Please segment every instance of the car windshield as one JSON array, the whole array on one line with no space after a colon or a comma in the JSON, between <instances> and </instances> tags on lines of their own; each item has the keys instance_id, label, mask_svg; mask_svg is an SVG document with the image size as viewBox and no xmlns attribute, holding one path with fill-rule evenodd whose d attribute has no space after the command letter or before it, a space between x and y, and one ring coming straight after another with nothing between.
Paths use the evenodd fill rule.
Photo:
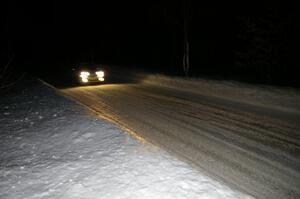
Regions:
<instances>
[{"instance_id":1,"label":"car windshield","mask_svg":"<svg viewBox=\"0 0 300 199\"><path fill-rule=\"evenodd\" d=\"M97 66L85 65L81 65L83 66L79 66L79 70L96 71L101 70L101 67Z\"/></svg>"}]
</instances>

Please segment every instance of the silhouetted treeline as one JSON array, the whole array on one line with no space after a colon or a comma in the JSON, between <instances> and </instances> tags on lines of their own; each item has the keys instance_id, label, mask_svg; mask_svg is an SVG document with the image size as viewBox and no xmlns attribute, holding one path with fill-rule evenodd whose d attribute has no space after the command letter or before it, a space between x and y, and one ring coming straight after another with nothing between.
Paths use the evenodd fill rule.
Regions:
<instances>
[{"instance_id":1,"label":"silhouetted treeline","mask_svg":"<svg viewBox=\"0 0 300 199\"><path fill-rule=\"evenodd\" d=\"M299 29L300 25L298 7L287 1L275 0L263 1L256 3L252 1L222 2L187 0L152 1L133 3L126 1L116 4L109 1L101 1L93 3L67 3L63 1L56 5L52 2L36 4L14 0L7 1L7 6L2 6L3 10L0 30L6 35L1 38L1 59L0 74L9 62L10 69L15 66L13 74L20 71L27 71L38 74L57 74L59 70L68 71L75 65L84 62L93 62L99 64L121 65L130 70L134 66L150 71L174 75L184 75L183 56L188 54L189 76L198 77L211 77L242 80L254 82L294 86L300 87L300 83L297 70L300 65L300 56Z\"/></svg>"},{"instance_id":2,"label":"silhouetted treeline","mask_svg":"<svg viewBox=\"0 0 300 199\"><path fill-rule=\"evenodd\" d=\"M298 79L295 74L297 67L299 67L299 60L292 54L300 48L295 46L298 39L295 34L298 26L294 13L289 10L282 10L285 8L275 7L270 6L263 9L261 12L241 15L236 18L238 23L236 48L234 52L234 59L235 63L234 72L235 74L248 79L263 83L274 83L288 85L299 85Z\"/></svg>"}]
</instances>

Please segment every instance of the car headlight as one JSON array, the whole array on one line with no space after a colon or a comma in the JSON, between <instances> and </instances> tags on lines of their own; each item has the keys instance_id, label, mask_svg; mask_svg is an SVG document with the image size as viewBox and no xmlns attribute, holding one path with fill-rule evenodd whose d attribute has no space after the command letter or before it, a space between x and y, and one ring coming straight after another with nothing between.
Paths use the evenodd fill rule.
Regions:
<instances>
[{"instance_id":1,"label":"car headlight","mask_svg":"<svg viewBox=\"0 0 300 199\"><path fill-rule=\"evenodd\" d=\"M90 74L90 73L86 71L82 71L81 73L80 71L80 77L84 79L88 77Z\"/></svg>"},{"instance_id":2,"label":"car headlight","mask_svg":"<svg viewBox=\"0 0 300 199\"><path fill-rule=\"evenodd\" d=\"M88 81L88 79L86 78L82 78L82 82L85 83L89 82Z\"/></svg>"},{"instance_id":3,"label":"car headlight","mask_svg":"<svg viewBox=\"0 0 300 199\"><path fill-rule=\"evenodd\" d=\"M105 74L104 75L104 71L97 71L96 74L98 78L103 78Z\"/></svg>"}]
</instances>

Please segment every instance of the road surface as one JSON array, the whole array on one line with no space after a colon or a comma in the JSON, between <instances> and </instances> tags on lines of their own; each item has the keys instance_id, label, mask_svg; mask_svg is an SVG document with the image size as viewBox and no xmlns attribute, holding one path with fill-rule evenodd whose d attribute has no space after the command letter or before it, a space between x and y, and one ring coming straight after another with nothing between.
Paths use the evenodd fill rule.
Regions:
<instances>
[{"instance_id":1,"label":"road surface","mask_svg":"<svg viewBox=\"0 0 300 199\"><path fill-rule=\"evenodd\" d=\"M85 105L103 117L118 124L138 138L160 146L204 172L208 175L221 181L234 188L258 198L300 198L300 118L298 113L286 112L232 101L209 96L146 84L110 84L106 85L77 87L60 90L66 95Z\"/></svg>"}]
</instances>

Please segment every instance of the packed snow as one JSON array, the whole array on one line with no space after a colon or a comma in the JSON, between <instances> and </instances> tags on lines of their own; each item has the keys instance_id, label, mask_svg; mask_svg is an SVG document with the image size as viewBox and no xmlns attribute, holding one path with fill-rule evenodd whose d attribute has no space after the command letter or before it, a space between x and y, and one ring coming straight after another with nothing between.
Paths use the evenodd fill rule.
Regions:
<instances>
[{"instance_id":1,"label":"packed snow","mask_svg":"<svg viewBox=\"0 0 300 199\"><path fill-rule=\"evenodd\" d=\"M93 111L123 127L133 130L145 139L169 152L182 160L191 164L200 171L227 185L257 198L266 199L282 198L289 199L300 198L300 161L299 157L300 151L300 94L298 90L290 88L284 88L256 85L251 85L235 82L217 81L201 79L186 79L162 76L156 76L150 75L136 83L108 84L93 86L74 87L60 90L66 95L83 104Z\"/></svg>"},{"instance_id":2,"label":"packed snow","mask_svg":"<svg viewBox=\"0 0 300 199\"><path fill-rule=\"evenodd\" d=\"M22 84L2 95L0 101L0 194L0 199L73 198L197 198L207 198L211 199L224 198L253 198L231 189L217 181L208 177L186 163L174 157L160 148L153 145L122 130L118 126L102 120L85 108L62 96L53 89L36 80L23 80Z\"/></svg>"},{"instance_id":3,"label":"packed snow","mask_svg":"<svg viewBox=\"0 0 300 199\"><path fill-rule=\"evenodd\" d=\"M237 102L241 102L259 106L267 107L275 109L287 111L300 113L300 90L295 88L287 87L278 87L267 85L258 85L243 83L235 81L221 80L214 80L197 78L193 78L171 77L158 74L156 75L145 75L145 78L143 78L143 83L152 85L156 85L164 87L196 93L203 95L212 96Z\"/></svg>"}]
</instances>

